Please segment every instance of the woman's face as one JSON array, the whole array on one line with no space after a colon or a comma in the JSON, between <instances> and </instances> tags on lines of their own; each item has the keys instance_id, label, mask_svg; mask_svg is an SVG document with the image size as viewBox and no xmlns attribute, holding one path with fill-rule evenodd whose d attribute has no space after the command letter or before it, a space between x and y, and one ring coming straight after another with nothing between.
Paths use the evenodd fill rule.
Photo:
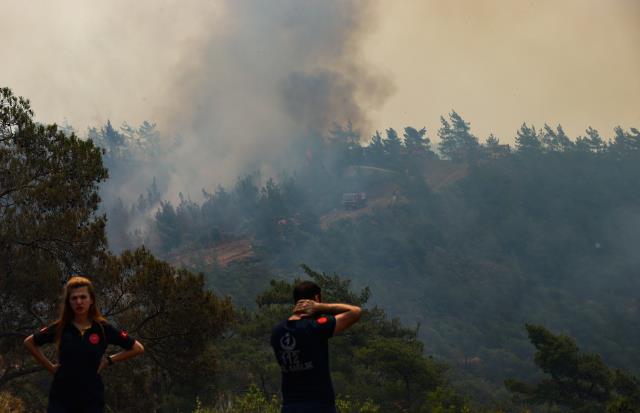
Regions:
<instances>
[{"instance_id":1,"label":"woman's face","mask_svg":"<svg viewBox=\"0 0 640 413\"><path fill-rule=\"evenodd\" d=\"M90 307L93 303L87 286L82 286L84 287L79 287L72 290L69 297L70 304L75 314L79 315L83 315L87 313Z\"/></svg>"}]
</instances>

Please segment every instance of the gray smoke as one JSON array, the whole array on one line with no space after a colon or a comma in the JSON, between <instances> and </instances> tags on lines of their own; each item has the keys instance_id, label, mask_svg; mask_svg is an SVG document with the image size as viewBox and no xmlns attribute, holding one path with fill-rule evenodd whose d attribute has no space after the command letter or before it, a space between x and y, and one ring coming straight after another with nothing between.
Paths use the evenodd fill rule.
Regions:
<instances>
[{"instance_id":1,"label":"gray smoke","mask_svg":"<svg viewBox=\"0 0 640 413\"><path fill-rule=\"evenodd\" d=\"M134 132L119 130L132 138L125 140L134 147L140 147L135 115L137 108L144 106L157 126L153 154L125 154L124 161L110 162L110 180L102 187L103 205L110 219L108 230L112 248L118 250L128 245L124 231L145 230L158 205L129 209L155 178L162 197L176 203L181 192L185 199L200 200L203 189L212 193L218 185L231 186L239 175L258 172L263 177L276 176L285 171L291 173L304 162L309 140L325 136L333 125L351 122L356 129L370 130L369 109L380 106L393 90L390 81L370 70L360 55L361 44L369 29L375 27L377 4L373 1L224 0L183 4L162 3L162 8L153 7L157 3L127 7L118 1L97 11L115 24L110 26L101 21L85 36L95 41L99 49L79 48L99 60L99 64L87 64L84 80L97 78L89 87L105 102L120 98L124 108L131 108L132 120L123 112L112 122L117 131L121 120L133 125ZM91 11L76 3L75 12L84 19L97 19ZM125 209L133 212L125 221L120 220L118 197L122 199ZM155 41L167 44L165 49L152 52L144 47ZM123 28L132 38L128 39L121 32ZM106 76L98 81L96 73Z\"/></svg>"},{"instance_id":2,"label":"gray smoke","mask_svg":"<svg viewBox=\"0 0 640 413\"><path fill-rule=\"evenodd\" d=\"M304 155L291 149L301 147L300 141L326 133L333 123L353 122L356 128L368 128L367 108L381 104L392 88L388 81L367 70L357 54L358 46L368 27L375 26L374 1L323 1L301 2L293 0L274 1L225 1L224 26L191 50L180 68L173 85L174 95L159 108L158 118L165 119L166 132L182 136L182 145L166 159L175 172L169 185L169 193L186 189L195 194L202 188L209 190L221 183L229 183L248 167L271 176L286 169L296 169Z\"/></svg>"},{"instance_id":3,"label":"gray smoke","mask_svg":"<svg viewBox=\"0 0 640 413\"><path fill-rule=\"evenodd\" d=\"M82 137L87 126L101 127L109 117L116 128L125 121L135 127L145 120L156 123L161 134L161 157L156 157L153 165L146 164L135 174L139 178L111 183L125 199L135 199L145 188L139 188L138 180L150 184L150 177L170 177L168 182L157 182L166 188L166 197L175 200L179 191L198 198L201 188L211 190L220 184L228 185L248 169L270 175L295 167L300 158L289 149L302 146L309 135L323 135L333 122L346 123L349 119L357 127L367 129L369 110L380 106L392 89L388 80L371 71L361 55L362 44L369 32L377 27L378 1L219 0L182 2L147 0L136 1L120 0L91 4L80 0L17 2L1 0L4 19L0 29L2 38L15 40L2 43L0 50L7 59L0 68L0 76L17 94L31 98L38 120L62 123L66 119ZM124 175L113 171L112 177Z\"/></svg>"}]
</instances>

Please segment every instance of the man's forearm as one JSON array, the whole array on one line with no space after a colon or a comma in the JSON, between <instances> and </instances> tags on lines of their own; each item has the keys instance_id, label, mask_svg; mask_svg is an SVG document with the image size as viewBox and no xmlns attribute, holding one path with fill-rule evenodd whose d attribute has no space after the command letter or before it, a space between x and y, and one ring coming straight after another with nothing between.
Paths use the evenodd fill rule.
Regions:
<instances>
[{"instance_id":1,"label":"man's forearm","mask_svg":"<svg viewBox=\"0 0 640 413\"><path fill-rule=\"evenodd\" d=\"M317 308L317 313L321 313L333 315L336 315L351 311L355 312L360 310L360 308L352 305L341 303L318 303Z\"/></svg>"},{"instance_id":2,"label":"man's forearm","mask_svg":"<svg viewBox=\"0 0 640 413\"><path fill-rule=\"evenodd\" d=\"M321 306L320 310L326 314L335 315L336 323L334 330L334 334L337 334L350 327L360 319L361 315L361 308L356 306L340 303L333 304L327 304L323 307Z\"/></svg>"}]
</instances>

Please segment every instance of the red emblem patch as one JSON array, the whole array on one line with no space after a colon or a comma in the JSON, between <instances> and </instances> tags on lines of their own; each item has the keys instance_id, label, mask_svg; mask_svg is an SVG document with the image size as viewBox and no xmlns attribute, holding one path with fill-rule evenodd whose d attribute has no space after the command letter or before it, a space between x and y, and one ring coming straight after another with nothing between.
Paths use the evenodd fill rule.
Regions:
<instances>
[{"instance_id":1,"label":"red emblem patch","mask_svg":"<svg viewBox=\"0 0 640 413\"><path fill-rule=\"evenodd\" d=\"M128 338L128 333L126 331L122 330L121 329L120 336L121 338L126 339Z\"/></svg>"},{"instance_id":2,"label":"red emblem patch","mask_svg":"<svg viewBox=\"0 0 640 413\"><path fill-rule=\"evenodd\" d=\"M99 343L100 341L100 337L95 333L94 333L89 336L89 341L90 343L95 345Z\"/></svg>"},{"instance_id":3,"label":"red emblem patch","mask_svg":"<svg viewBox=\"0 0 640 413\"><path fill-rule=\"evenodd\" d=\"M325 317L321 317L316 320L318 324L324 324L328 322L328 319Z\"/></svg>"}]
</instances>

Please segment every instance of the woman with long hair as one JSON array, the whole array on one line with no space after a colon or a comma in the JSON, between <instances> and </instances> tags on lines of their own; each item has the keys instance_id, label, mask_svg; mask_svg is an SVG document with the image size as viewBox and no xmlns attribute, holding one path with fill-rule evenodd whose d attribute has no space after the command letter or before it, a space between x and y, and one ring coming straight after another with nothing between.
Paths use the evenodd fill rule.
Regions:
<instances>
[{"instance_id":1,"label":"woman with long hair","mask_svg":"<svg viewBox=\"0 0 640 413\"><path fill-rule=\"evenodd\" d=\"M106 320L99 311L93 286L89 279L79 276L74 276L69 279L65 286L59 317L54 323L25 339L24 344L37 361L54 376L49 395L48 413L104 413L104 387L99 374L106 367L144 353L144 349L141 343L133 339L123 330L117 329ZM54 363L45 356L39 347L45 344L55 344L59 363ZM116 354L104 356L109 344L120 346L124 350Z\"/></svg>"}]
</instances>

